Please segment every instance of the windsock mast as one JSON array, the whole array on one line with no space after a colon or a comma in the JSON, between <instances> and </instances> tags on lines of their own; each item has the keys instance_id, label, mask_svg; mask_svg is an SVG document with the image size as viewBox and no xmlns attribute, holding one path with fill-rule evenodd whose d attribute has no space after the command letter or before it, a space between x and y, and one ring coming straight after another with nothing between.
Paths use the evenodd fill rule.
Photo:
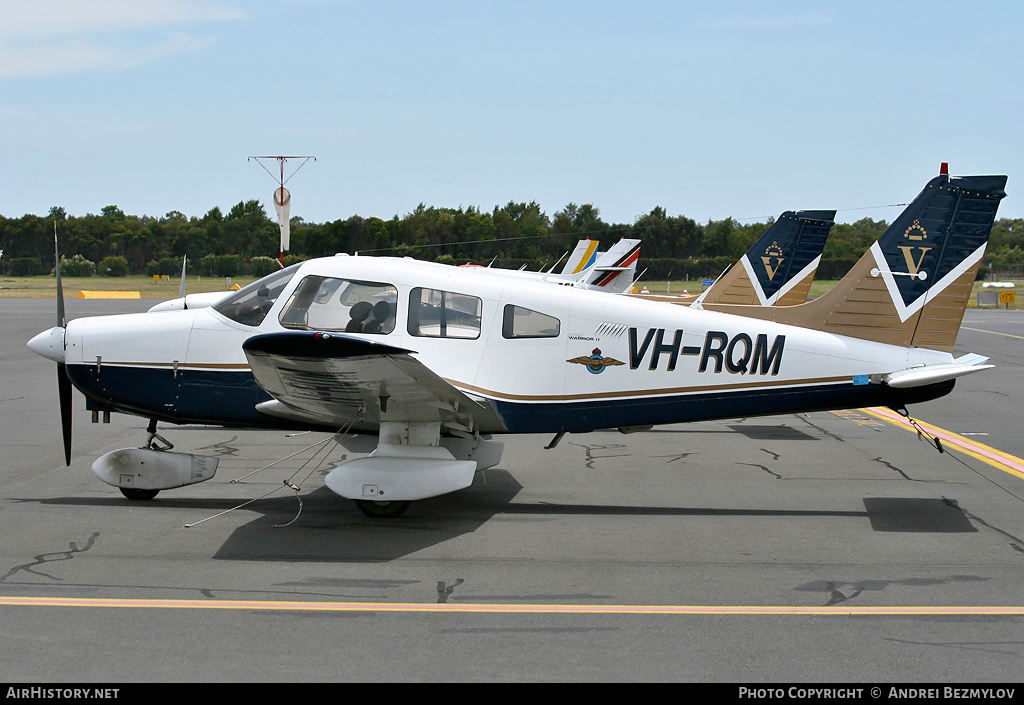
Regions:
<instances>
[{"instance_id":1,"label":"windsock mast","mask_svg":"<svg viewBox=\"0 0 1024 705\"><path fill-rule=\"evenodd\" d=\"M289 180L311 159L316 161L316 156L292 156L278 155L276 156L250 156L248 160L254 160L278 182L278 188L274 191L273 200L281 232L280 249L280 266L284 266L284 252L289 249L290 241L290 193L285 187L285 183ZM303 160L286 179L285 175L285 167L288 159L299 159ZM261 160L277 160L279 167L279 175L275 175Z\"/></svg>"}]
</instances>

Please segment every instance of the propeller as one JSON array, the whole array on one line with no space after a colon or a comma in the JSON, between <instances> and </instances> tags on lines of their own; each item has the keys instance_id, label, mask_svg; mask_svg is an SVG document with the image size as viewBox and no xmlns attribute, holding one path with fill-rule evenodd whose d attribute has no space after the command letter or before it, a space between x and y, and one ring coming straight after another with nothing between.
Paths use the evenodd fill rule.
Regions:
<instances>
[{"instance_id":1,"label":"propeller","mask_svg":"<svg viewBox=\"0 0 1024 705\"><path fill-rule=\"evenodd\" d=\"M57 363L57 379L63 442L66 465L70 467L71 459L72 421L71 413L72 387L65 363L62 361ZM55 222L54 227L55 255L55 267L57 291L57 328L66 329L66 322L62 284L61 280L60 263Z\"/></svg>"},{"instance_id":2,"label":"propeller","mask_svg":"<svg viewBox=\"0 0 1024 705\"><path fill-rule=\"evenodd\" d=\"M63 441L66 465L70 467L71 459L71 442L72 438L71 419L71 406L72 398L71 389L72 385L67 373L65 364L58 362L57 369L58 388L61 418Z\"/></svg>"}]
</instances>

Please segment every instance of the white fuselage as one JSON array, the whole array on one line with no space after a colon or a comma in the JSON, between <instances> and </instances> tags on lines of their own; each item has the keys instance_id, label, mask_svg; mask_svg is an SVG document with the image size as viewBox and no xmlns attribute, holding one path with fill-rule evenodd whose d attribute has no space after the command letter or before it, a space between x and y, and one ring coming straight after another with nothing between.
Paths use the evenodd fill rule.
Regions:
<instances>
[{"instance_id":1,"label":"white fuselage","mask_svg":"<svg viewBox=\"0 0 1024 705\"><path fill-rule=\"evenodd\" d=\"M910 399L880 383L881 376L914 367L952 362L949 353L893 346L754 319L551 284L494 270L481 271L396 258L336 257L302 262L256 327L231 319L215 307L169 312L158 316L139 314L78 319L67 325L65 358L72 380L96 406L170 421L271 425L277 420L256 413L254 404L270 398L255 385L242 345L251 336L285 331L289 303L306 276L385 284L392 293L393 330L385 334L334 331L413 352L416 359L466 394L492 405L502 423L483 432L542 432L628 426L884 403L899 403L938 396L949 389L917 390ZM463 330L438 338L441 327L411 322L414 289L446 293L463 316ZM507 307L515 307L517 330L510 329ZM310 307L308 323L315 331L317 323Z\"/></svg>"}]
</instances>

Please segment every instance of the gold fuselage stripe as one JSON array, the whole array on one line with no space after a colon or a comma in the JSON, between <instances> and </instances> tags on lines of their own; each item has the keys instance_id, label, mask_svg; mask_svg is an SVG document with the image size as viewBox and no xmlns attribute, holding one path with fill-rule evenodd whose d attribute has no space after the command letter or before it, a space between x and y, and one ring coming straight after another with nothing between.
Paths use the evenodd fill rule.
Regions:
<instances>
[{"instance_id":1,"label":"gold fuselage stripe","mask_svg":"<svg viewBox=\"0 0 1024 705\"><path fill-rule=\"evenodd\" d=\"M99 362L101 367L138 367L175 369L175 366L178 370L191 369L218 370L236 372L245 372L250 371L249 363L211 363L173 362L140 362L110 361L103 359ZM81 364L85 366L91 366L96 364L95 360L84 360Z\"/></svg>"},{"instance_id":2,"label":"gold fuselage stripe","mask_svg":"<svg viewBox=\"0 0 1024 705\"><path fill-rule=\"evenodd\" d=\"M497 399L517 401L577 401L665 395L697 394L701 393L734 390L788 387L800 387L810 385L835 384L851 382L850 376L786 380L768 380L760 382L644 389L589 393L550 395L509 394L459 382L451 379L444 380L462 390Z\"/></svg>"}]
</instances>

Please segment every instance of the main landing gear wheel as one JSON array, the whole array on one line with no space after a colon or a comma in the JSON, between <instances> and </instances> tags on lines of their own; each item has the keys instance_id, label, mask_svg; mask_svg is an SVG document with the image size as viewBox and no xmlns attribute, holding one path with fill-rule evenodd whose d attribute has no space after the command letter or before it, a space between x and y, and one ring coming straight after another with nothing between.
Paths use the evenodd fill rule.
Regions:
<instances>
[{"instance_id":1,"label":"main landing gear wheel","mask_svg":"<svg viewBox=\"0 0 1024 705\"><path fill-rule=\"evenodd\" d=\"M409 507L412 501L385 501L353 500L358 508L366 515L373 518L395 518L401 516Z\"/></svg>"},{"instance_id":2,"label":"main landing gear wheel","mask_svg":"<svg viewBox=\"0 0 1024 705\"><path fill-rule=\"evenodd\" d=\"M160 490L148 489L143 489L125 488L119 488L121 492L127 499L135 501L141 501L150 500L157 496Z\"/></svg>"}]
</instances>

